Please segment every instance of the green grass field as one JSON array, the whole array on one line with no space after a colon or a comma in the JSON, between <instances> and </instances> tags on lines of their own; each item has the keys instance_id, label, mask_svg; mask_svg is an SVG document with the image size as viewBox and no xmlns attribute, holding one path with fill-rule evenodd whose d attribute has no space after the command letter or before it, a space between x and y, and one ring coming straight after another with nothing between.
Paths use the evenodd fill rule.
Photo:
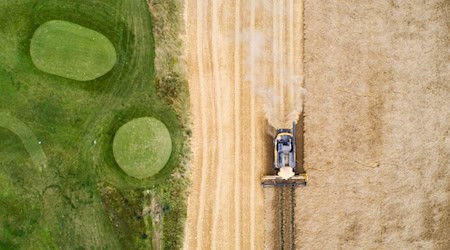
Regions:
<instances>
[{"instance_id":1,"label":"green grass field","mask_svg":"<svg viewBox=\"0 0 450 250\"><path fill-rule=\"evenodd\" d=\"M0 1L0 93L0 187L0 249L150 249L154 247L153 231L163 231L163 247L170 249L180 248L186 209L186 161L188 154L189 119L186 115L188 104L187 85L179 66L179 40L172 38L181 31L179 24L164 21L168 16L180 23L181 17L180 1L166 1L157 5L158 16L153 21L146 0L89 0L83 1L61 0ZM118 129L130 121L140 117L154 117L166 126L172 142L172 151L166 165L155 176L139 179L127 175L116 162L113 152L114 137ZM97 62L95 51L106 44L89 44L94 54L81 56L79 51L85 32L71 41L60 38L45 44L46 38L33 37L39 27L51 20L63 20L96 32L110 41L115 51L114 64L111 50L101 52L105 64L93 69L82 68ZM154 204L155 199L162 212L164 224L151 227L154 223L153 213L143 213L147 204ZM53 46L51 43L73 46L71 59L62 52L49 56ZM167 53L155 60L155 42L160 45L175 43ZM32 49L32 42L36 39L45 42ZM32 56L35 49L46 53ZM152 196L145 195L146 190L151 190ZM55 69L55 65L61 65L62 69ZM43 62L43 68L36 67Z\"/></svg>"},{"instance_id":2,"label":"green grass field","mask_svg":"<svg viewBox=\"0 0 450 250\"><path fill-rule=\"evenodd\" d=\"M114 136L113 149L115 160L124 172L130 176L140 179L151 177L160 171L166 164L172 152L172 143L169 132L164 124L158 120L150 117L141 117L128 122L119 129Z\"/></svg>"}]
</instances>

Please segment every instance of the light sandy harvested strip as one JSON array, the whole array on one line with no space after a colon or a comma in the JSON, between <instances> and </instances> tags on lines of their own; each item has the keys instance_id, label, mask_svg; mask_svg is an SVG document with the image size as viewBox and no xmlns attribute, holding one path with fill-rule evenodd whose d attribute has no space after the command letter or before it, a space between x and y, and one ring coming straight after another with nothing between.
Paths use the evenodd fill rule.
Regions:
<instances>
[{"instance_id":1,"label":"light sandy harvested strip","mask_svg":"<svg viewBox=\"0 0 450 250\"><path fill-rule=\"evenodd\" d=\"M298 39L298 43L295 44L300 44L296 47L298 50L298 57L295 58L295 62L297 63L295 66L295 70L298 70L298 74L303 77L304 75L304 43L305 45L304 38L304 1L298 1L298 3L299 7L295 10L299 11L298 20L299 23L296 27L295 25L296 29L297 36L295 36L295 39ZM303 82L300 82L301 86L303 86Z\"/></svg>"},{"instance_id":2,"label":"light sandy harvested strip","mask_svg":"<svg viewBox=\"0 0 450 250\"><path fill-rule=\"evenodd\" d=\"M211 38L212 56L213 74L213 78L214 82L212 84L214 87L215 105L217 110L216 114L217 128L217 138L218 136L217 145L218 150L217 153L217 160L215 161L216 165L211 167L216 168L216 175L215 180L216 180L214 200L211 242L212 240L212 249L217 249L217 242L218 244L217 235L217 227L219 222L219 218L220 202L222 198L221 193L222 184L223 175L222 177L223 168L222 164L223 160L223 149L221 148L223 145L223 128L222 124L226 121L222 118L223 113L222 110L222 97L220 84L221 84L220 74L219 67L220 62L218 59L217 38L219 35L217 31L218 27L217 12L219 8L216 5L217 1L212 0L212 31Z\"/></svg>"},{"instance_id":3,"label":"light sandy harvested strip","mask_svg":"<svg viewBox=\"0 0 450 250\"><path fill-rule=\"evenodd\" d=\"M276 55L277 47L277 43L278 45L276 38L278 34L277 32L276 19L277 8L278 4L276 4L272 3L272 65L273 63L272 72L272 82L273 84L272 89L274 93L273 97L273 103L274 107L273 108L275 112L280 112L279 108L277 104L277 98L276 91L277 93L276 85L277 79L276 79L278 67L277 66L277 53Z\"/></svg>"},{"instance_id":4,"label":"light sandy harvested strip","mask_svg":"<svg viewBox=\"0 0 450 250\"><path fill-rule=\"evenodd\" d=\"M234 120L235 124L234 139L235 145L234 188L234 206L235 244L236 249L241 249L241 236L240 201L241 197L240 192L241 188L239 187L240 183L241 154L241 142L240 133L241 129L240 122L240 98L241 89L240 85L241 81L240 74L241 74L240 69L241 66L240 61L240 43L241 45L240 36L240 24L241 26L240 17L240 0L236 0L235 5L235 21L234 62L234 90L235 94L234 99Z\"/></svg>"},{"instance_id":5,"label":"light sandy harvested strip","mask_svg":"<svg viewBox=\"0 0 450 250\"><path fill-rule=\"evenodd\" d=\"M279 65L280 65L278 74L277 79L278 77L278 81L279 97L283 98L280 102L280 109L282 113L283 125L284 125L286 113L286 108L288 108L288 105L285 105L284 100L285 100L284 89L284 82L286 78L285 72L284 47L284 19L285 15L284 10L284 0L280 0L279 8L277 18L278 16L278 24L279 26L277 40L278 38L279 51L276 51L276 53L279 57L277 63Z\"/></svg>"},{"instance_id":6,"label":"light sandy harvested strip","mask_svg":"<svg viewBox=\"0 0 450 250\"><path fill-rule=\"evenodd\" d=\"M197 241L196 248L201 250L201 244L203 241L203 224L205 208L205 201L206 183L208 175L208 167L206 163L208 160L208 153L207 149L209 148L208 144L207 121L206 119L202 119L202 129L201 127L202 135L202 160L200 165L201 167L201 180L199 200L199 205L196 230L197 230ZM207 117L206 110L205 108L207 104L206 97L204 92L205 86L204 78L202 77L204 74L203 64L202 41L203 41L201 32L203 31L202 26L204 23L204 19L203 15L202 10L199 6L203 7L202 4L203 0L197 0L197 4L196 8L198 21L197 22L196 32L197 52L197 57L199 77L198 76L200 86L201 114L203 118Z\"/></svg>"},{"instance_id":7,"label":"light sandy harvested strip","mask_svg":"<svg viewBox=\"0 0 450 250\"><path fill-rule=\"evenodd\" d=\"M250 107L251 121L251 149L254 149L251 154L251 161L250 165L251 175L250 183L251 187L250 198L250 210L251 214L250 223L250 235L251 249L254 249L256 241L255 236L255 187L257 184L255 173L256 163L256 154L257 150L255 146L256 146L256 129L255 108L255 104L256 98L254 93L251 93L251 103ZM256 89L255 74L255 56L256 58L255 50L255 46L251 46L251 63L250 67L251 77L251 90L252 92ZM255 34L255 10L256 12L255 0L251 0L251 32L252 36L251 38L253 41Z\"/></svg>"},{"instance_id":8,"label":"light sandy harvested strip","mask_svg":"<svg viewBox=\"0 0 450 250\"><path fill-rule=\"evenodd\" d=\"M288 55L289 61L289 74L290 78L295 76L294 63L294 55L295 57L294 50L294 0L289 0L289 5L288 9L289 13L288 18L289 16L289 30L288 35L289 33L289 51ZM289 96L290 104L291 106L295 105L295 98L294 91L291 91ZM297 87L292 85L297 84L297 82L293 80L295 79L287 79L289 82L289 86L293 86L292 90L293 89Z\"/></svg>"},{"instance_id":9,"label":"light sandy harvested strip","mask_svg":"<svg viewBox=\"0 0 450 250\"><path fill-rule=\"evenodd\" d=\"M256 61L256 49L250 46L247 54L241 45L240 33L250 28L251 44L257 40L256 31L265 27L259 27L261 15L256 9L256 1L242 1L229 3L224 0L214 3L214 7L207 5L206 1L192 0L187 17L192 25L188 31L188 57L191 63L190 82L191 90L198 93L191 93L194 110L194 126L193 141L202 146L195 157L193 168L195 173L194 186L196 193L191 194L188 224L192 227L187 233L189 244L184 245L188 249L228 248L259 249L262 244L262 228L256 225L261 217L262 195L257 177L261 174L270 157L260 155L265 147L263 115L254 92L261 61ZM275 43L274 62L264 61L267 68L272 67L275 61L279 61L279 37L279 14L281 1L277 1L273 6L276 11L275 27L268 26L268 29L274 28L273 39ZM280 83L278 79L280 64L277 69L262 73L274 79L275 93L279 91ZM252 58L248 68L243 68L243 56L251 54ZM224 144L207 142L220 136L219 129L223 134L221 139ZM233 9L234 4L237 14L222 14L225 10ZM219 160L221 161L223 177L217 173ZM234 33L234 41L226 41L227 36ZM241 144L244 139L250 139L250 145ZM271 9L265 19L272 20ZM216 100L219 89L222 96L220 101ZM215 75L220 67L220 82ZM219 150L224 150L220 159L217 154ZM250 81L243 77L244 74L250 75ZM222 130L218 128L220 122L224 122ZM221 115L217 108L226 112ZM228 46L236 46L228 51ZM233 144L235 149L228 150ZM218 185L219 179L223 185ZM235 120L229 121L232 116ZM221 22L218 27L216 22ZM225 185L229 180L230 185ZM234 86L229 84L234 82Z\"/></svg>"}]
</instances>

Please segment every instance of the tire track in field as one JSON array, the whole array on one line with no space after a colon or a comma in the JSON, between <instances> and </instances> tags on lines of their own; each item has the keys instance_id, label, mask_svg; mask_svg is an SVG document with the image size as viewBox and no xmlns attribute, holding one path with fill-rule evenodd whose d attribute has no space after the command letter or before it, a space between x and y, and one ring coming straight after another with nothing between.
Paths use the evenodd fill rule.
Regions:
<instances>
[{"instance_id":1,"label":"tire track in field","mask_svg":"<svg viewBox=\"0 0 450 250\"><path fill-rule=\"evenodd\" d=\"M218 56L217 39L219 35L217 31L218 27L217 13L218 9L216 5L218 1L212 1L212 29L211 41L212 49L212 62L213 67L212 71L215 101L217 112L217 138L217 149L218 147L217 156L218 160L213 163L217 163L211 166L217 169L215 180L216 180L215 191L215 195L212 225L212 234L211 238L212 244L212 249L217 249L217 229L219 221L219 214L221 197L222 173L222 161L223 163L222 154L222 150L220 149L223 144L223 138L222 117L223 113L222 108L222 95L220 87L220 80L219 63Z\"/></svg>"},{"instance_id":2,"label":"tire track in field","mask_svg":"<svg viewBox=\"0 0 450 250\"><path fill-rule=\"evenodd\" d=\"M275 23L278 27L277 31L279 31L277 35L276 40L278 44L277 48L274 52L278 57L274 64L278 65L278 71L276 76L278 81L273 81L277 84L275 89L279 90L278 91L277 96L283 99L279 102L281 111L283 116L283 121L286 113L287 104L286 106L284 100L286 100L285 95L283 80L286 79L284 72L285 72L284 48L284 24L283 20L284 16L284 0L280 0L281 4L278 5L278 13L275 14L276 18L276 23Z\"/></svg>"},{"instance_id":3,"label":"tire track in field","mask_svg":"<svg viewBox=\"0 0 450 250\"><path fill-rule=\"evenodd\" d=\"M288 35L289 33L288 52L288 57L289 73L290 77L295 75L294 64L294 0L289 0L288 8L288 18L289 30ZM295 105L295 97L294 92L290 92L289 97L290 106L291 105ZM295 87L291 85L296 83L292 81L291 81L289 86L293 87Z\"/></svg>"},{"instance_id":4,"label":"tire track in field","mask_svg":"<svg viewBox=\"0 0 450 250\"><path fill-rule=\"evenodd\" d=\"M235 249L240 249L241 243L240 207L241 201L240 203L241 196L239 190L240 190L239 186L241 157L240 133L241 129L239 116L240 114L240 96L241 92L240 85L241 78L240 77L240 61L241 45L240 36L238 35L241 31L241 24L240 20L241 16L240 5L241 5L240 0L236 0L235 5L235 17L234 38L235 36L234 45L234 89L235 93L234 100L234 117L235 121L234 142L235 149L234 154L235 159L234 164L235 164L234 169L234 215L235 233L234 237Z\"/></svg>"},{"instance_id":5,"label":"tire track in field","mask_svg":"<svg viewBox=\"0 0 450 250\"><path fill-rule=\"evenodd\" d=\"M251 171L250 177L252 181L256 181L255 171L256 165L256 154L254 150L256 147L256 121L255 113L256 97L254 92L250 94L251 98L250 110L251 118L251 145L250 147L253 152L251 155L250 171ZM250 195L250 242L252 243L256 242L255 235L255 187L254 183L250 182L251 186ZM255 90L255 63L255 59L256 55L254 45L251 48L251 63L250 68L251 79L250 83L252 92ZM251 0L251 34L252 44L255 37L255 0ZM251 244L251 249L253 250L255 248L255 244Z\"/></svg>"},{"instance_id":6,"label":"tire track in field","mask_svg":"<svg viewBox=\"0 0 450 250\"><path fill-rule=\"evenodd\" d=\"M278 95L280 94L275 94L278 90L277 77L280 65L276 62L278 62L277 51L278 53L278 42L277 37L278 39L279 33L277 23L277 17L279 5L273 3L272 10L272 63L272 79L274 94L272 98L273 98L274 108L274 112L276 112L281 113L282 109L280 104L280 106L276 105L278 102L278 98L282 98ZM277 108L274 107L277 106Z\"/></svg>"},{"instance_id":7,"label":"tire track in field","mask_svg":"<svg viewBox=\"0 0 450 250\"><path fill-rule=\"evenodd\" d=\"M207 119L200 119L201 127L200 129L201 133L202 148L199 150L202 155L200 166L201 166L200 188L199 205L197 223L196 227L199 233L197 237L197 246L202 242L203 228L204 213L205 201L205 192L208 170L208 168L204 166L208 160L208 153L206 149L208 148L208 142L207 138L208 134L207 127ZM198 75L199 75L198 79L200 87L200 109L202 117L206 117L206 109L202 109L201 107L205 107L207 105L206 100L205 86L204 79L200 76L204 75L203 62L202 58L203 56L201 46L197 45L196 50L197 48L196 60L197 58ZM202 30L202 24L204 23L202 11L197 7L197 15L196 30L197 42L202 40L200 31ZM197 0L197 5L201 4L202 0ZM200 123L195 121L193 122L197 125Z\"/></svg>"}]
</instances>

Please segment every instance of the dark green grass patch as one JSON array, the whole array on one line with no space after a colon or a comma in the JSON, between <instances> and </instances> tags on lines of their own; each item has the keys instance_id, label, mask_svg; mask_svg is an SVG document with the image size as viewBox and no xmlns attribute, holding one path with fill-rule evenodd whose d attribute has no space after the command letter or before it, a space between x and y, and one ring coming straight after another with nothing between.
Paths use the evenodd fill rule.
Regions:
<instances>
[{"instance_id":1,"label":"dark green grass patch","mask_svg":"<svg viewBox=\"0 0 450 250\"><path fill-rule=\"evenodd\" d=\"M29 157L29 155L19 137L8 129L2 128L0 126L0 148L2 157L0 160L2 162L13 161L18 160L25 159Z\"/></svg>"},{"instance_id":2,"label":"dark green grass patch","mask_svg":"<svg viewBox=\"0 0 450 250\"><path fill-rule=\"evenodd\" d=\"M95 79L103 75L112 69L116 61L116 52L114 47L107 37L95 31L73 23L61 20L51 20L38 27L31 40L30 51L31 57L35 66L39 69L45 72L56 75L80 81L87 81Z\"/></svg>"},{"instance_id":3,"label":"dark green grass patch","mask_svg":"<svg viewBox=\"0 0 450 250\"><path fill-rule=\"evenodd\" d=\"M9 130L15 134L20 138L28 153L34 163L35 167L41 170L46 167L47 163L47 159L45 154L42 149L40 144L32 130L24 123L17 119L5 113L0 113L0 128L2 127Z\"/></svg>"},{"instance_id":4,"label":"dark green grass patch","mask_svg":"<svg viewBox=\"0 0 450 250\"><path fill-rule=\"evenodd\" d=\"M156 174L165 166L172 152L172 143L169 132L164 124L160 121L151 117L141 117L128 122L117 131L114 138L113 148L114 156L119 166L123 169L126 174L139 179L147 178Z\"/></svg>"}]
</instances>

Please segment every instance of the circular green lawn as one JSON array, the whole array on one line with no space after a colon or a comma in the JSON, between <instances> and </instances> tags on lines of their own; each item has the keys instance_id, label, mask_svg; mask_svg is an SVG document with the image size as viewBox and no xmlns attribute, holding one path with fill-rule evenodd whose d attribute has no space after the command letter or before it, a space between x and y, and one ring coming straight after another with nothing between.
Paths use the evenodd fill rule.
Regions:
<instances>
[{"instance_id":1,"label":"circular green lawn","mask_svg":"<svg viewBox=\"0 0 450 250\"><path fill-rule=\"evenodd\" d=\"M142 117L131 121L119 128L115 135L113 145L113 152L117 163L127 175L140 179L147 178L156 174L163 168L169 159L172 151L172 143L169 131L165 125L160 121L154 118L148 117Z\"/></svg>"},{"instance_id":2,"label":"circular green lawn","mask_svg":"<svg viewBox=\"0 0 450 250\"><path fill-rule=\"evenodd\" d=\"M45 23L38 27L31 40L30 49L31 58L35 66L42 71L51 74L79 81L87 81L95 79L105 74L111 70L116 62L116 52L114 46L108 38L98 32L70 22L59 20L53 20Z\"/></svg>"}]
</instances>

